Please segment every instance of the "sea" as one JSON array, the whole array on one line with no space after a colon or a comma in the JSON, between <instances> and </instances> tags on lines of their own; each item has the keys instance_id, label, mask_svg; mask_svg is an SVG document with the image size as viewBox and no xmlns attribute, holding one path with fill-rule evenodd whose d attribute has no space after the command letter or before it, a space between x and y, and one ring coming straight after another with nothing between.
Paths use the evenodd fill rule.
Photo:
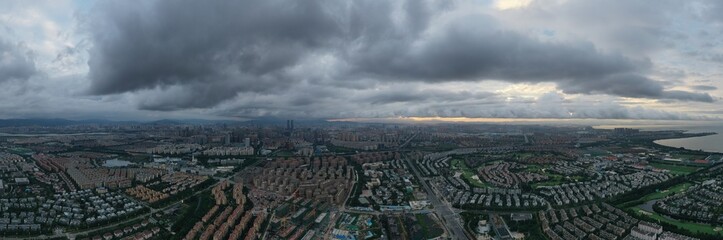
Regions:
<instances>
[{"instance_id":1,"label":"sea","mask_svg":"<svg viewBox=\"0 0 723 240\"><path fill-rule=\"evenodd\" d=\"M667 125L604 125L594 126L595 128L608 129L624 127L641 129L641 131L668 130L683 130L692 133L714 132L718 134L699 137L672 139L656 140L655 143L666 146L679 148L682 147L691 150L701 150L709 152L714 152L723 153L723 124L705 124L699 125L695 124L687 125L665 124Z\"/></svg>"}]
</instances>

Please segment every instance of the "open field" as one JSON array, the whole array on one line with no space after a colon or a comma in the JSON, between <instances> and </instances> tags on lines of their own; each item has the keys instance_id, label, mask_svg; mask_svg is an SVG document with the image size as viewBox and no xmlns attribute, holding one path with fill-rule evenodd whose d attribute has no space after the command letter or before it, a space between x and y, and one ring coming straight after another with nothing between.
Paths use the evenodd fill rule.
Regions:
<instances>
[{"instance_id":1,"label":"open field","mask_svg":"<svg viewBox=\"0 0 723 240\"><path fill-rule=\"evenodd\" d=\"M524 160L531 157L535 156L535 154L526 152L521 153L517 154L517 159L520 160Z\"/></svg>"},{"instance_id":2,"label":"open field","mask_svg":"<svg viewBox=\"0 0 723 240\"><path fill-rule=\"evenodd\" d=\"M673 186L666 189L658 189L658 191L651 193L641 197L641 198L626 202L618 205L618 207L623 208L631 209L652 200L661 199L666 197L677 193L681 193L688 189L693 183L684 182Z\"/></svg>"},{"instance_id":3,"label":"open field","mask_svg":"<svg viewBox=\"0 0 723 240\"><path fill-rule=\"evenodd\" d=\"M563 176L562 175L554 174L546 174L549 178L549 179L545 181L535 183L530 186L534 189L538 187L545 186L552 186L559 185L566 182Z\"/></svg>"},{"instance_id":4,"label":"open field","mask_svg":"<svg viewBox=\"0 0 723 240\"><path fill-rule=\"evenodd\" d=\"M547 167L546 165L532 164L526 164L526 168L525 171L528 172L539 173L541 172L543 168Z\"/></svg>"},{"instance_id":5,"label":"open field","mask_svg":"<svg viewBox=\"0 0 723 240\"><path fill-rule=\"evenodd\" d=\"M669 170L671 173L684 175L687 174L697 171L699 169L698 167L686 166L670 164L658 163L650 163L650 165L656 168L665 169Z\"/></svg>"},{"instance_id":6,"label":"open field","mask_svg":"<svg viewBox=\"0 0 723 240\"><path fill-rule=\"evenodd\" d=\"M418 225L421 226L421 230L422 230L419 235L424 236L424 238L430 239L433 238L441 236L444 232L444 230L427 214L417 214L415 215L417 222Z\"/></svg>"},{"instance_id":7,"label":"open field","mask_svg":"<svg viewBox=\"0 0 723 240\"><path fill-rule=\"evenodd\" d=\"M628 208L636 214L649 217L654 220L671 224L694 232L723 235L723 233L715 231L716 226L706 224L690 222L686 221L669 218L654 212L650 212L643 210L637 206ZM687 189L693 184L685 182L671 187L665 190L649 194L636 201L642 203L657 199L661 199L674 194L681 193Z\"/></svg>"},{"instance_id":8,"label":"open field","mask_svg":"<svg viewBox=\"0 0 723 240\"><path fill-rule=\"evenodd\" d=\"M472 186L477 187L488 187L488 184L485 183L478 179L471 178L478 175L475 169L472 169L467 166L464 162L458 159L453 159L450 165L454 168L461 170L463 179L464 179L472 185Z\"/></svg>"},{"instance_id":9,"label":"open field","mask_svg":"<svg viewBox=\"0 0 723 240\"><path fill-rule=\"evenodd\" d=\"M668 218L658 214L645 211L637 207L633 207L632 209L636 214L649 217L657 221L664 222L689 230L693 232L704 233L723 236L723 233L720 231L715 231L716 226L713 226L706 224L695 223L678 220Z\"/></svg>"},{"instance_id":10,"label":"open field","mask_svg":"<svg viewBox=\"0 0 723 240\"><path fill-rule=\"evenodd\" d=\"M693 184L689 183L683 183L674 186L668 189L660 191L644 196L641 200L646 201L654 200L656 199L660 199L674 194L683 192Z\"/></svg>"},{"instance_id":11,"label":"open field","mask_svg":"<svg viewBox=\"0 0 723 240\"><path fill-rule=\"evenodd\" d=\"M558 174L553 173L548 171L538 171L536 172L545 175L549 177L549 179L545 181L535 183L531 185L532 189L542 186L553 186L562 184L564 183L581 181L585 178L582 176L575 175L571 176L566 176ZM530 169L528 166L528 170ZM533 166L535 165L530 165Z\"/></svg>"}]
</instances>

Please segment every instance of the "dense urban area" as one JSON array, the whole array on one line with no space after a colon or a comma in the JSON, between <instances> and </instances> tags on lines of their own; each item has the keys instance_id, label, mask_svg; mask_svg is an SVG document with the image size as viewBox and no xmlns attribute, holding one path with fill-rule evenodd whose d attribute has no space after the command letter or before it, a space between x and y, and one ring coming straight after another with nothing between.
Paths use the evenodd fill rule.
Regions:
<instances>
[{"instance_id":1,"label":"dense urban area","mask_svg":"<svg viewBox=\"0 0 723 240\"><path fill-rule=\"evenodd\" d=\"M723 239L723 154L658 146L653 140L707 135L712 133L688 133L681 131L643 131L629 128L597 129L592 127L494 124L395 124L278 120L270 121L196 123L167 121L144 123L115 122L11 125L0 129L0 239L304 239L605 239L656 240Z\"/></svg>"}]
</instances>

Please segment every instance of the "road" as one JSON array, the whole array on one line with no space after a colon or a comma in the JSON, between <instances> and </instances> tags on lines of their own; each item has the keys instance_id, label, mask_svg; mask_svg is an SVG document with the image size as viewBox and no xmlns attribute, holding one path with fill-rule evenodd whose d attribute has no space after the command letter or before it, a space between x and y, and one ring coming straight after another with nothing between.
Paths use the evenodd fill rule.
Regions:
<instances>
[{"instance_id":1,"label":"road","mask_svg":"<svg viewBox=\"0 0 723 240\"><path fill-rule=\"evenodd\" d=\"M470 236L467 233L464 229L463 225L460 220L460 218L454 211L450 205L443 203L443 202L436 193L432 190L427 181L424 180L419 172L415 166L410 159L405 157L405 160L412 170L417 179L419 179L420 185L423 187L427 194L431 204L433 205L435 211L441 218L443 223L450 234L451 239L474 239Z\"/></svg>"},{"instance_id":2,"label":"road","mask_svg":"<svg viewBox=\"0 0 723 240\"><path fill-rule=\"evenodd\" d=\"M414 135L413 135L409 138L402 144L398 147L397 146L397 150L400 150L410 143L418 134L419 133L414 133Z\"/></svg>"}]
</instances>

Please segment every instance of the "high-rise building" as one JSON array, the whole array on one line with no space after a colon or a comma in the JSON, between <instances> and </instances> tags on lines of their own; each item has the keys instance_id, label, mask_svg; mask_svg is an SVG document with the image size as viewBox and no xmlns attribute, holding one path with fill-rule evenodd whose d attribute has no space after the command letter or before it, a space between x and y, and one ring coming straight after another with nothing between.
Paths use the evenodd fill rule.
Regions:
<instances>
[{"instance_id":1,"label":"high-rise building","mask_svg":"<svg viewBox=\"0 0 723 240\"><path fill-rule=\"evenodd\" d=\"M294 120L287 120L287 130L289 131L293 131L294 127Z\"/></svg>"}]
</instances>

